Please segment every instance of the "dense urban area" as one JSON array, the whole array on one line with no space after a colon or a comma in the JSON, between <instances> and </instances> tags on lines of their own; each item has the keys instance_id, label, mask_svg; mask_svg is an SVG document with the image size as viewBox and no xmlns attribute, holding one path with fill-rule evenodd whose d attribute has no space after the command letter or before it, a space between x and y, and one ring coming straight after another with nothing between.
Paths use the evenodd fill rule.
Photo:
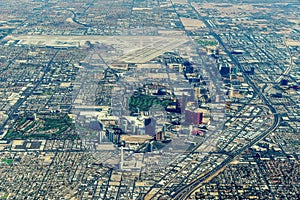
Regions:
<instances>
[{"instance_id":1,"label":"dense urban area","mask_svg":"<svg viewBox=\"0 0 300 200\"><path fill-rule=\"evenodd\" d=\"M298 0L209 0L205 1L195 0L81 0L24 0L14 1L2 0L0 4L0 199L118 199L122 200L143 199L177 199L300 199L300 4Z\"/></svg>"}]
</instances>

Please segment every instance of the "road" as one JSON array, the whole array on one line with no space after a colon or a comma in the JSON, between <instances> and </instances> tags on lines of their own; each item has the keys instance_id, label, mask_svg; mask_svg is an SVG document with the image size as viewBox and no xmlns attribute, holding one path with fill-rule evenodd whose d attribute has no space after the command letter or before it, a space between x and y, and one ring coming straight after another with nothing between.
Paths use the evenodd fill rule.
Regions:
<instances>
[{"instance_id":1,"label":"road","mask_svg":"<svg viewBox=\"0 0 300 200\"><path fill-rule=\"evenodd\" d=\"M8 121L12 119L14 113L16 113L21 105L27 100L38 87L42 82L46 74L50 71L50 67L53 62L54 58L55 58L59 51L60 50L57 50L46 66L43 71L44 72L40 79L38 80L30 92L24 95L24 98L20 98L10 109L10 110L7 115L8 115L8 117L6 121L0 126L0 130L3 130L6 125L8 122ZM3 135L2 137L4 137Z\"/></svg>"},{"instance_id":2,"label":"road","mask_svg":"<svg viewBox=\"0 0 300 200\"><path fill-rule=\"evenodd\" d=\"M226 166L242 153L244 151L249 148L275 130L278 126L280 122L280 118L276 113L276 109L272 105L265 95L263 94L245 71L242 65L238 61L231 53L226 47L221 38L213 29L206 19L200 15L196 9L190 4L191 7L197 12L198 16L204 23L209 29L211 33L214 37L224 49L225 53L229 56L232 61L239 69L244 75L245 80L253 89L256 94L262 99L264 103L270 110L274 117L272 126L261 134L259 135L246 145L236 151L230 156L225 159L220 165L218 165L206 174L200 178L185 186L177 190L170 198L175 199L181 200L182 199L187 199L193 192L199 188L204 181L212 176L217 172Z\"/></svg>"},{"instance_id":3,"label":"road","mask_svg":"<svg viewBox=\"0 0 300 200\"><path fill-rule=\"evenodd\" d=\"M221 38L217 33L215 33L213 29L206 19L199 15L197 11L199 17L204 23L209 28L210 32L219 43L224 49L225 53L229 56L232 61L244 75L245 82L249 83L249 86L253 88L254 94L258 96L264 102L259 104L260 106L267 107L273 117L273 122L271 126L266 130L259 134L254 138L249 143L227 155L229 156L221 162L221 164L215 166L208 172L202 176L200 174L199 178L194 180L188 184L181 187L176 187L176 191L163 191L164 187L157 190L155 198L162 194L166 194L172 199L187 199L193 192L199 188L204 181L208 179L214 175L219 171L225 167L241 154L243 152L265 137L270 133L274 131L278 126L280 122L279 116L276 112L276 110L271 103L251 79L247 73L246 75L244 68L226 47ZM204 144L198 144L187 156L195 153L198 148ZM188 179L190 175L186 175L183 179ZM166 183L167 185L170 183Z\"/></svg>"}]
</instances>

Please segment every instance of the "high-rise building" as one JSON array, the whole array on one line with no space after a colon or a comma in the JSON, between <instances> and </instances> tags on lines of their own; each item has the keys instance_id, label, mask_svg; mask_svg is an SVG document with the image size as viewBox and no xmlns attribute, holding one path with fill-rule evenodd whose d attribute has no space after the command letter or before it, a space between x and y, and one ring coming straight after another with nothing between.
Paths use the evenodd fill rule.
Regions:
<instances>
[{"instance_id":1,"label":"high-rise building","mask_svg":"<svg viewBox=\"0 0 300 200\"><path fill-rule=\"evenodd\" d=\"M145 133L148 135L153 136L155 135L156 125L156 120L153 118L147 118L144 120L145 128Z\"/></svg>"},{"instance_id":2,"label":"high-rise building","mask_svg":"<svg viewBox=\"0 0 300 200\"><path fill-rule=\"evenodd\" d=\"M201 124L205 124L209 123L210 119L210 117L209 110L204 108L198 108L193 110L193 109L188 108L185 112L185 123L188 124L197 125Z\"/></svg>"},{"instance_id":3,"label":"high-rise building","mask_svg":"<svg viewBox=\"0 0 300 200\"><path fill-rule=\"evenodd\" d=\"M202 123L203 113L195 111L194 111L187 109L185 112L185 120L188 124L192 124L197 125Z\"/></svg>"},{"instance_id":4,"label":"high-rise building","mask_svg":"<svg viewBox=\"0 0 300 200\"><path fill-rule=\"evenodd\" d=\"M165 133L163 131L159 131L161 132L156 133L155 138L156 141L164 141L165 139Z\"/></svg>"},{"instance_id":5,"label":"high-rise building","mask_svg":"<svg viewBox=\"0 0 300 200\"><path fill-rule=\"evenodd\" d=\"M219 68L220 73L222 77L228 77L230 74L230 68L228 64L224 63L222 63Z\"/></svg>"}]
</instances>

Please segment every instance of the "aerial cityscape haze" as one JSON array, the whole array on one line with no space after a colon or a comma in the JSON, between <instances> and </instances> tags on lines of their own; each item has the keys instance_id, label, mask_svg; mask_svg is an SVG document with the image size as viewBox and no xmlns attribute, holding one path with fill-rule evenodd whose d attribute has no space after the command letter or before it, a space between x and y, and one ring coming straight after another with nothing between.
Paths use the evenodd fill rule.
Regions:
<instances>
[{"instance_id":1,"label":"aerial cityscape haze","mask_svg":"<svg viewBox=\"0 0 300 200\"><path fill-rule=\"evenodd\" d=\"M300 4L298 0L205 0L49 0L23 0L15 1L1 0L0 8L0 199L62 199L145 200L224 199L300 199L300 24Z\"/></svg>"}]
</instances>

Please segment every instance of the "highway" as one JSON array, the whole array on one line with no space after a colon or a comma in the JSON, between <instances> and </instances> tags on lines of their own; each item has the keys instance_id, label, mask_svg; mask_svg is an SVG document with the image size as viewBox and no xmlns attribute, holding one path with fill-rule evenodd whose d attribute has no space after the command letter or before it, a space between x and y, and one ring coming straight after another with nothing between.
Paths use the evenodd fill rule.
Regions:
<instances>
[{"instance_id":1,"label":"highway","mask_svg":"<svg viewBox=\"0 0 300 200\"><path fill-rule=\"evenodd\" d=\"M277 128L280 123L280 119L276 112L276 110L270 102L246 73L244 69L238 61L230 52L226 47L221 38L217 33L215 33L213 29L206 19L200 15L196 9L190 4L191 7L197 12L198 16L204 23L209 29L211 33L214 37L224 49L225 53L229 56L232 61L239 69L244 75L245 81L252 87L254 91L261 99L264 103L270 110L274 117L272 126L261 134L259 135L246 145L232 153L232 156L227 157L220 165L218 165L206 174L200 178L183 187L179 188L171 197L173 199L179 199L177 200L187 199L193 192L199 188L204 181L226 166L242 153L244 151L249 148L272 132ZM190 152L193 153L194 151Z\"/></svg>"},{"instance_id":2,"label":"highway","mask_svg":"<svg viewBox=\"0 0 300 200\"><path fill-rule=\"evenodd\" d=\"M199 14L192 5L191 5L196 12L198 13L199 17L204 23L209 28L210 32L219 43L223 47L225 52L229 57L232 61L244 75L245 80L249 85L249 86L253 88L254 94L258 96L264 102L259 104L259 105L267 108L271 112L270 116L274 115L273 116L273 122L271 126L266 130L261 133L258 133L256 137L247 144L242 147L230 152L229 156L220 163L222 164L217 165L207 172L202 177L200 174L199 178L194 180L188 184L183 186L178 185L174 191L162 190L166 187L159 188L155 193L155 198L160 196L160 195L164 194L168 196L172 199L176 199L180 200L182 199L186 199L196 190L200 187L203 182L211 177L224 168L236 158L243 152L265 137L276 129L280 123L280 115L277 114L275 109L267 98L260 90L256 85L251 79L248 74L246 74L243 67L234 56L232 56L231 52L227 49L220 36L216 33L214 31L210 24L206 20L206 19L199 15ZM203 145L203 143L199 143L187 156L187 157L192 154L196 153L196 151L199 147ZM188 179L191 174L189 174L183 179ZM170 184L170 182L167 182L166 185ZM209 140L210 137L206 138ZM183 181L180 183L184 184ZM177 174L181 174L180 172ZM245 127L242 128L245 129ZM214 135L214 133L211 134Z\"/></svg>"},{"instance_id":3,"label":"highway","mask_svg":"<svg viewBox=\"0 0 300 200\"><path fill-rule=\"evenodd\" d=\"M283 72L281 76L277 79L276 80L275 82L279 84L284 77L284 76L289 74L292 69L293 69L294 65L293 57L292 56L291 51L286 43L285 39L283 39L283 41L290 57L290 64L288 68Z\"/></svg>"},{"instance_id":4,"label":"highway","mask_svg":"<svg viewBox=\"0 0 300 200\"><path fill-rule=\"evenodd\" d=\"M270 133L276 129L280 122L279 118L278 117L273 119L275 120L272 126L273 127L271 127L263 133L254 139L248 144L242 148L233 153L233 155L225 159L222 163L200 178L195 181L184 187L179 189L172 197L172 199L176 199L180 200L187 199L193 192L199 188L204 181L213 175L231 162L237 157L244 151L252 146L259 141L265 137Z\"/></svg>"}]
</instances>

